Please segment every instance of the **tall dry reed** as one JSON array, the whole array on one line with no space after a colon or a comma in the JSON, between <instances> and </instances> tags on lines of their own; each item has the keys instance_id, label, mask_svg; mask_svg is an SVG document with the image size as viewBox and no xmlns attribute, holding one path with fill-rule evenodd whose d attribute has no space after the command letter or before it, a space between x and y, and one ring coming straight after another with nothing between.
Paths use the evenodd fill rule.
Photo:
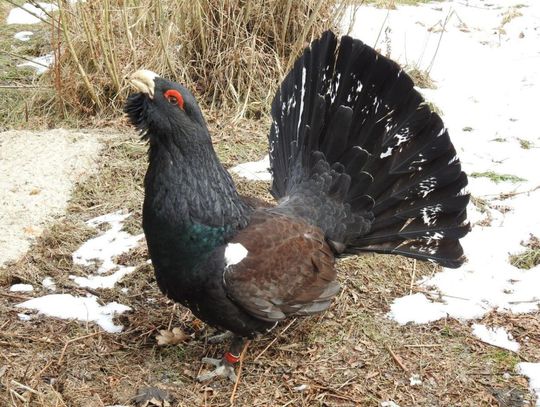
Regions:
<instances>
[{"instance_id":1,"label":"tall dry reed","mask_svg":"<svg viewBox=\"0 0 540 407\"><path fill-rule=\"evenodd\" d=\"M181 82L193 90L207 108L232 110L240 116L258 115L266 110L279 81L291 66L294 59L312 39L328 28L334 28L344 13L347 3L330 0L179 0L96 0L75 3L59 0L60 10L52 24L53 42L56 46L57 65L49 72L56 91L55 103L64 111L73 111L85 114L117 114L129 90L127 79L131 73L140 68L150 69L168 78Z\"/></svg>"}]
</instances>

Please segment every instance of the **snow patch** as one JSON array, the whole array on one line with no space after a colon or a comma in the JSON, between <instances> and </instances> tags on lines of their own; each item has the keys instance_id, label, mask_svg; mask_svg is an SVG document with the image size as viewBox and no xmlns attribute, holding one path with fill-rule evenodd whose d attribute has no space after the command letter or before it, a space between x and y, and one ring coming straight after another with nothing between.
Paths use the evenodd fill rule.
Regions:
<instances>
[{"instance_id":1,"label":"snow patch","mask_svg":"<svg viewBox=\"0 0 540 407\"><path fill-rule=\"evenodd\" d=\"M472 329L473 334L477 337L482 341L486 343L506 349L516 352L519 350L520 346L515 340L514 342L512 335L507 332L504 328L500 327L495 327L491 328L486 326L482 324L473 324Z\"/></svg>"},{"instance_id":2,"label":"snow patch","mask_svg":"<svg viewBox=\"0 0 540 407\"><path fill-rule=\"evenodd\" d=\"M54 56L51 52L51 54L47 54L43 56L34 58L30 61L25 62L16 66L21 67L27 66L34 69L38 75L45 73L54 62Z\"/></svg>"},{"instance_id":3,"label":"snow patch","mask_svg":"<svg viewBox=\"0 0 540 407\"><path fill-rule=\"evenodd\" d=\"M240 243L229 243L226 248L224 255L225 259L226 267L237 264L243 260L248 254L248 250Z\"/></svg>"},{"instance_id":4,"label":"snow patch","mask_svg":"<svg viewBox=\"0 0 540 407\"><path fill-rule=\"evenodd\" d=\"M87 277L74 276L72 275L68 277L81 287L86 287L94 289L100 288L104 289L105 288L109 289L114 287L123 277L131 273L135 270L135 267L118 266L119 269L111 274L106 276L94 275L90 275Z\"/></svg>"},{"instance_id":5,"label":"snow patch","mask_svg":"<svg viewBox=\"0 0 540 407\"><path fill-rule=\"evenodd\" d=\"M131 310L131 308L116 302L112 302L102 306L98 302L96 296L78 297L68 294L50 294L42 297L35 298L16 305L17 307L37 310L39 314L62 319L72 319L84 322L95 322L106 331L112 333L117 333L122 331L123 325L116 325L113 321L114 316L125 312Z\"/></svg>"},{"instance_id":6,"label":"snow patch","mask_svg":"<svg viewBox=\"0 0 540 407\"><path fill-rule=\"evenodd\" d=\"M443 1L435 7L430 4L411 6L400 5L394 11L367 6L357 16L351 35L376 48L381 48L380 32L389 27L387 39L393 59L405 65L415 64L420 70L428 70L438 86L434 89L421 89L423 96L439 107L463 169L468 173L492 171L497 174L511 174L526 180L518 182L497 182L487 177L469 177L468 189L473 196L489 203L483 214L472 204L467 208L472 224L482 222L483 226L478 225L461 241L468 260L459 270L444 269L432 277L416 282L423 294L416 294L394 301L389 316L401 323L424 323L448 316L461 319L479 318L492 310L518 313L538 311L540 304L540 267L522 271L509 264L509 254L523 252L520 242L528 240L530 233L540 237L540 218L536 207L540 197L540 190L534 190L540 183L540 172L531 170L538 166L538 149L522 147L522 140L527 140L536 147L540 142L537 132L535 100L540 92L540 64L537 44L540 40L537 17L540 13L540 1L524 0L527 12L506 24L504 32L498 31L503 14L513 6L502 0L493 0L489 8L479 1L459 2ZM423 181L419 194L426 197L436 185L435 179ZM443 40L440 44L440 30L430 30L448 17ZM434 213L424 211L421 218L430 226L436 218ZM397 133L408 139L409 128ZM478 64L459 64L465 60L475 60ZM416 165L426 160L421 157ZM501 205L507 209L498 210Z\"/></svg>"},{"instance_id":7,"label":"snow patch","mask_svg":"<svg viewBox=\"0 0 540 407\"><path fill-rule=\"evenodd\" d=\"M30 38L34 33L31 31L22 31L15 34L14 35L14 39L25 42L30 40Z\"/></svg>"},{"instance_id":8,"label":"snow patch","mask_svg":"<svg viewBox=\"0 0 540 407\"><path fill-rule=\"evenodd\" d=\"M446 318L447 314L444 309L444 304L430 301L423 293L416 293L408 296L395 299L390 308L389 317L400 324L405 324L411 322L420 324L435 321L442 318Z\"/></svg>"},{"instance_id":9,"label":"snow patch","mask_svg":"<svg viewBox=\"0 0 540 407\"><path fill-rule=\"evenodd\" d=\"M56 285L54 281L51 277L45 277L42 281L42 286L47 289L52 291L56 290Z\"/></svg>"},{"instance_id":10,"label":"snow patch","mask_svg":"<svg viewBox=\"0 0 540 407\"><path fill-rule=\"evenodd\" d=\"M422 381L420 375L418 374L412 374L409 379L410 386L418 386L422 385Z\"/></svg>"},{"instance_id":11,"label":"snow patch","mask_svg":"<svg viewBox=\"0 0 540 407\"><path fill-rule=\"evenodd\" d=\"M269 171L270 165L269 158L268 154L259 161L243 163L231 168L230 171L240 176L249 180L258 181L272 181L272 176Z\"/></svg>"},{"instance_id":12,"label":"snow patch","mask_svg":"<svg viewBox=\"0 0 540 407\"><path fill-rule=\"evenodd\" d=\"M540 407L540 363L520 362L517 366L517 371L518 373L528 377L529 381L529 386L531 390L537 397L536 406Z\"/></svg>"},{"instance_id":13,"label":"snow patch","mask_svg":"<svg viewBox=\"0 0 540 407\"><path fill-rule=\"evenodd\" d=\"M6 23L9 24L34 24L41 23L43 18L44 19L48 18L46 12L56 11L58 8L56 5L42 2L38 2L38 4L41 8L35 6L29 3L24 3L21 7L17 7L11 10L7 18Z\"/></svg>"},{"instance_id":14,"label":"snow patch","mask_svg":"<svg viewBox=\"0 0 540 407\"><path fill-rule=\"evenodd\" d=\"M82 266L98 266L97 271L97 275L90 275L86 277L75 276L71 275L70 278L81 287L98 288L111 288L126 275L134 271L136 267L130 267L117 264L114 259L118 255L125 253L138 246L139 242L144 236L143 233L135 236L122 230L123 222L131 215L119 212L103 215L92 219L86 222L88 226L95 228L103 224L109 224L110 228L105 232L98 236L87 241L73 253L72 257L74 263Z\"/></svg>"},{"instance_id":15,"label":"snow patch","mask_svg":"<svg viewBox=\"0 0 540 407\"><path fill-rule=\"evenodd\" d=\"M34 289L32 285L30 284L15 284L11 286L9 290L11 292L32 292Z\"/></svg>"},{"instance_id":16,"label":"snow patch","mask_svg":"<svg viewBox=\"0 0 540 407\"><path fill-rule=\"evenodd\" d=\"M18 313L17 315L19 319L19 320L24 321L29 321L34 318L33 317L33 316L28 314L22 313Z\"/></svg>"}]
</instances>

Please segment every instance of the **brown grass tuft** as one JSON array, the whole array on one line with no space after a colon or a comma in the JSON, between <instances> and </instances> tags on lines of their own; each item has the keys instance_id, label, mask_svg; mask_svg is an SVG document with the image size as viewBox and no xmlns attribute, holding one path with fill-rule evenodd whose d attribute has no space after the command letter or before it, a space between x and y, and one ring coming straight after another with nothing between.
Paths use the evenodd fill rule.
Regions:
<instances>
[{"instance_id":1,"label":"brown grass tuft","mask_svg":"<svg viewBox=\"0 0 540 407\"><path fill-rule=\"evenodd\" d=\"M522 245L526 247L524 251L519 253L510 255L509 260L512 265L520 269L524 269L528 270L540 264L540 239L537 237L531 234L528 242L526 243L522 242Z\"/></svg>"},{"instance_id":2,"label":"brown grass tuft","mask_svg":"<svg viewBox=\"0 0 540 407\"><path fill-rule=\"evenodd\" d=\"M56 90L55 109L66 114L77 112L86 115L98 114L109 116L117 114L129 90L127 79L136 69L146 68L184 84L195 92L207 107L214 109L233 109L238 116L257 116L266 111L280 79L288 70L301 50L315 37L338 22L347 6L347 2L316 0L276 0L260 2L198 0L189 2L138 0L98 0L73 4L60 2L60 11L52 29L53 46L59 61L48 75Z\"/></svg>"}]
</instances>

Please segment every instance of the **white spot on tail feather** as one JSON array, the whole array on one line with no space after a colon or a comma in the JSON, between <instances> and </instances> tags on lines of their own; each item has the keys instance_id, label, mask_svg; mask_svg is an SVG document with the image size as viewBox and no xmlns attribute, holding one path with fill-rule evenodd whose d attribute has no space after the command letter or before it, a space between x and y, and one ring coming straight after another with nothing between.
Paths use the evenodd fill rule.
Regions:
<instances>
[{"instance_id":1,"label":"white spot on tail feather","mask_svg":"<svg viewBox=\"0 0 540 407\"><path fill-rule=\"evenodd\" d=\"M430 193L434 191L437 185L437 179L434 177L430 177L420 182L418 186L419 190L419 195L424 198Z\"/></svg>"},{"instance_id":2,"label":"white spot on tail feather","mask_svg":"<svg viewBox=\"0 0 540 407\"><path fill-rule=\"evenodd\" d=\"M299 136L301 123L302 121L302 116L304 108L304 98L305 94L306 78L306 69L307 68L303 67L302 74L302 85L301 90L300 105L298 118L297 133L297 141Z\"/></svg>"},{"instance_id":3,"label":"white spot on tail feather","mask_svg":"<svg viewBox=\"0 0 540 407\"><path fill-rule=\"evenodd\" d=\"M392 155L393 147L388 147L386 152L380 154L380 158L385 158Z\"/></svg>"},{"instance_id":4,"label":"white spot on tail feather","mask_svg":"<svg viewBox=\"0 0 540 407\"><path fill-rule=\"evenodd\" d=\"M426 225L430 226L436 222L437 218L437 214L441 212L442 210L442 205L440 204L436 204L436 205L423 208L420 212L421 212L423 221Z\"/></svg>"},{"instance_id":5,"label":"white spot on tail feather","mask_svg":"<svg viewBox=\"0 0 540 407\"><path fill-rule=\"evenodd\" d=\"M453 164L459 160L457 155L456 155L448 162L448 166L449 165Z\"/></svg>"},{"instance_id":6,"label":"white spot on tail feather","mask_svg":"<svg viewBox=\"0 0 540 407\"><path fill-rule=\"evenodd\" d=\"M248 250L240 243L229 243L225 250L224 256L226 267L240 263L248 254Z\"/></svg>"},{"instance_id":7,"label":"white spot on tail feather","mask_svg":"<svg viewBox=\"0 0 540 407\"><path fill-rule=\"evenodd\" d=\"M427 237L427 244L430 245L434 244L437 245L437 242L435 241L438 241L444 238L444 233L435 232L432 236Z\"/></svg>"}]
</instances>

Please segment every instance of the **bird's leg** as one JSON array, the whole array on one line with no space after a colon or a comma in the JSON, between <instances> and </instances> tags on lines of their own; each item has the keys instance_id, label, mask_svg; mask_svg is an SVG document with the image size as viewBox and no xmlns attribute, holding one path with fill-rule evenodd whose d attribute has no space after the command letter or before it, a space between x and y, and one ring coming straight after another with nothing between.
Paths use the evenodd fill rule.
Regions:
<instances>
[{"instance_id":1,"label":"bird's leg","mask_svg":"<svg viewBox=\"0 0 540 407\"><path fill-rule=\"evenodd\" d=\"M221 343L228 339L234 338L234 334L230 331L226 331L209 337L208 338L208 343L212 344L216 344Z\"/></svg>"},{"instance_id":2,"label":"bird's leg","mask_svg":"<svg viewBox=\"0 0 540 407\"><path fill-rule=\"evenodd\" d=\"M242 337L234 336L229 349L221 359L209 358L203 358L201 362L213 365L216 367L214 371L200 375L196 378L200 382L206 381L220 376L228 378L233 381L236 381L237 377L235 373L234 366L240 359L240 355L244 346L245 341Z\"/></svg>"}]
</instances>

